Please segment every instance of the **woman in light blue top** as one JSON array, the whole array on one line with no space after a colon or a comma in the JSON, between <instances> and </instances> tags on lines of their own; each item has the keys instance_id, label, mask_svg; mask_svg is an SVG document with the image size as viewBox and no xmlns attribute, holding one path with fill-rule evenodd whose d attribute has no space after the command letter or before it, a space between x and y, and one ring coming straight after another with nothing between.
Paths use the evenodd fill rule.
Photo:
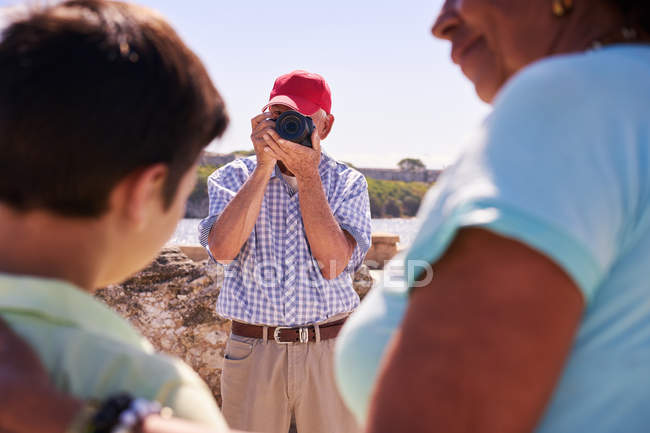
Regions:
<instances>
[{"instance_id":1,"label":"woman in light blue top","mask_svg":"<svg viewBox=\"0 0 650 433\"><path fill-rule=\"evenodd\" d=\"M495 108L457 163L449 169L429 194L420 212L421 228L413 247L402 257L397 258L379 288L375 289L348 323L339 340L337 370L342 395L369 432L644 432L650 430L650 4L643 0L489 0L447 0L433 27L434 35L452 42L452 58L473 83L479 96Z\"/></svg>"}]
</instances>

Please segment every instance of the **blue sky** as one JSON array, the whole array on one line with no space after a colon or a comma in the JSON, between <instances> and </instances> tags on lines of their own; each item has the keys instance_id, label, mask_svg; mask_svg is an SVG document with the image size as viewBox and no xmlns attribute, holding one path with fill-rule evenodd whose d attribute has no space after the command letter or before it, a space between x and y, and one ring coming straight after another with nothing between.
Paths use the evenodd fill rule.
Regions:
<instances>
[{"instance_id":1,"label":"blue sky","mask_svg":"<svg viewBox=\"0 0 650 433\"><path fill-rule=\"evenodd\" d=\"M202 58L227 103L232 122L224 138L210 145L210 150L223 152L250 148L250 118L259 113L266 102L275 77L295 69L305 69L322 74L329 83L333 93L332 113L337 117L332 133L323 143L323 148L334 157L361 166L393 167L403 157L419 157L432 169L451 163L462 148L466 138L488 113L488 107L477 98L471 85L449 60L449 44L432 39L430 28L442 0L410 0L406 2L357 0L301 1L289 0L277 2L204 0L138 0L143 4L162 12L186 41ZM1 5L20 3L12 0L0 0Z\"/></svg>"}]
</instances>

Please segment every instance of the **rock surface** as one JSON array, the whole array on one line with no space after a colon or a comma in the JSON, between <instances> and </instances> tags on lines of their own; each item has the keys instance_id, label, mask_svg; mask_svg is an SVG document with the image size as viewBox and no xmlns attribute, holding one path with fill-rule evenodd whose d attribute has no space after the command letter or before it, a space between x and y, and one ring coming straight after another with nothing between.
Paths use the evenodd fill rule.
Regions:
<instances>
[{"instance_id":1,"label":"rock surface","mask_svg":"<svg viewBox=\"0 0 650 433\"><path fill-rule=\"evenodd\" d=\"M365 263L372 269L383 269L385 264L393 258L398 253L397 244L401 238L399 236L391 233L386 233L376 232L372 234L372 239L371 246L365 258Z\"/></svg>"},{"instance_id":2,"label":"rock surface","mask_svg":"<svg viewBox=\"0 0 650 433\"><path fill-rule=\"evenodd\" d=\"M96 292L96 296L132 323L145 337L149 339L157 350L174 355L184 360L206 381L220 405L220 377L223 364L225 344L230 330L230 322L217 316L215 312L216 301L223 282L223 268L207 260L194 262L177 247L165 248L152 264L122 284L109 286ZM355 276L355 289L363 298L372 286L372 278L365 264Z\"/></svg>"},{"instance_id":3,"label":"rock surface","mask_svg":"<svg viewBox=\"0 0 650 433\"><path fill-rule=\"evenodd\" d=\"M374 280L371 275L370 270L368 266L364 264L356 273L354 277L353 285L355 290L359 296L362 301L363 299L373 286Z\"/></svg>"}]
</instances>

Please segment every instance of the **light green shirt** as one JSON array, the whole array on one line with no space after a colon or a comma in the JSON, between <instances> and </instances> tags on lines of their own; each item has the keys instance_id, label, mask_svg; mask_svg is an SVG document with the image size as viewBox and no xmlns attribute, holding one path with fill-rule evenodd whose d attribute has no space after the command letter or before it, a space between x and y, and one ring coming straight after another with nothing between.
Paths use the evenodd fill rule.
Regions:
<instances>
[{"instance_id":1,"label":"light green shirt","mask_svg":"<svg viewBox=\"0 0 650 433\"><path fill-rule=\"evenodd\" d=\"M39 356L57 388L80 399L103 399L117 392L125 391L135 396L157 401L172 408L176 416L209 425L217 432L227 431L227 426L208 387L192 369L180 360L154 352L152 345L121 317L88 294L66 282L26 276L15 276L0 273L0 315L14 331L29 343Z\"/></svg>"}]
</instances>

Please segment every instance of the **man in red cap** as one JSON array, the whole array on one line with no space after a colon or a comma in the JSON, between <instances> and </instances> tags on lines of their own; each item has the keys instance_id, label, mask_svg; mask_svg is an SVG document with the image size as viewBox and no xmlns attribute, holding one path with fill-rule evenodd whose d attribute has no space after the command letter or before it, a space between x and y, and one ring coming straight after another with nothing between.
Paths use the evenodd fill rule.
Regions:
<instances>
[{"instance_id":1,"label":"man in red cap","mask_svg":"<svg viewBox=\"0 0 650 433\"><path fill-rule=\"evenodd\" d=\"M302 71L295 71L277 78L264 112L253 118L251 139L257 155L230 163L213 173L208 180L210 215L200 223L200 240L217 262L227 265L224 283L217 304L217 313L233 321L232 333L227 345L222 378L223 413L232 428L277 433L287 431L293 415L300 433L357 432L355 421L338 395L333 376L333 353L335 338L345 319L358 305L359 299L353 288L352 279L369 248L371 234L370 211L366 180L361 174L321 152L320 141L328 136L334 123L329 86L320 75ZM315 129L311 136L312 148L282 139L275 130L275 119L286 110L294 110L313 119Z\"/></svg>"}]
</instances>

